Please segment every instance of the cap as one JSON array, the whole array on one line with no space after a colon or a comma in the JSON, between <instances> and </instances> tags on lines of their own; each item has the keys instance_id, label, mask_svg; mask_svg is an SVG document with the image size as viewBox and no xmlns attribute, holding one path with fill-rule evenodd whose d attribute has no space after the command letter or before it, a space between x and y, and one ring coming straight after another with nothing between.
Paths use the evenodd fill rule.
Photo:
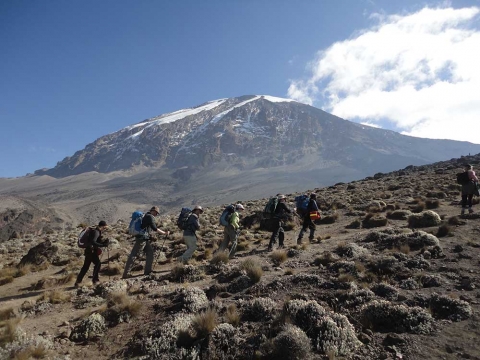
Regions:
<instances>
[{"instance_id":1,"label":"cap","mask_svg":"<svg viewBox=\"0 0 480 360\"><path fill-rule=\"evenodd\" d=\"M278 199L281 200L282 199L286 199L286 196L281 194L277 195Z\"/></svg>"},{"instance_id":2,"label":"cap","mask_svg":"<svg viewBox=\"0 0 480 360\"><path fill-rule=\"evenodd\" d=\"M195 210L200 210L203 214L203 210L202 206L198 205L197 205L193 208L193 212Z\"/></svg>"},{"instance_id":3,"label":"cap","mask_svg":"<svg viewBox=\"0 0 480 360\"><path fill-rule=\"evenodd\" d=\"M240 204L236 204L235 207L236 210L243 210L245 209L243 205L239 203Z\"/></svg>"},{"instance_id":4,"label":"cap","mask_svg":"<svg viewBox=\"0 0 480 360\"><path fill-rule=\"evenodd\" d=\"M106 222L103 220L98 223L98 227L104 227L108 226Z\"/></svg>"},{"instance_id":5,"label":"cap","mask_svg":"<svg viewBox=\"0 0 480 360\"><path fill-rule=\"evenodd\" d=\"M158 206L154 206L150 209L150 213L152 211L157 211L155 212L159 213L159 207Z\"/></svg>"},{"instance_id":6,"label":"cap","mask_svg":"<svg viewBox=\"0 0 480 360\"><path fill-rule=\"evenodd\" d=\"M316 198L316 193L311 193L310 196L310 198Z\"/></svg>"}]
</instances>

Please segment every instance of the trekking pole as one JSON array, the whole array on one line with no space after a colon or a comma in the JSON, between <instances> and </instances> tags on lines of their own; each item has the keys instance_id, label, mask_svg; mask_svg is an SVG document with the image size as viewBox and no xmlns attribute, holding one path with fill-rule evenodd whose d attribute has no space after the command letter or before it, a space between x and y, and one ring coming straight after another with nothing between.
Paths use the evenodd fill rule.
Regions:
<instances>
[{"instance_id":1,"label":"trekking pole","mask_svg":"<svg viewBox=\"0 0 480 360\"><path fill-rule=\"evenodd\" d=\"M108 263L107 266L108 272L109 280L110 282L110 275L111 275L109 263L110 264L109 248L109 244L107 247L107 251L108 261L107 259Z\"/></svg>"}]
</instances>

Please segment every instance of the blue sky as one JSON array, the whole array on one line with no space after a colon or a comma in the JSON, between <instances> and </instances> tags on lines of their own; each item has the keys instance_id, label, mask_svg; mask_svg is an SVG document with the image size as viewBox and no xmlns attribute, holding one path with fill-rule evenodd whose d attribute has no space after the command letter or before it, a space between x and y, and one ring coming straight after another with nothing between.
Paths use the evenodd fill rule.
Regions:
<instances>
[{"instance_id":1,"label":"blue sky","mask_svg":"<svg viewBox=\"0 0 480 360\"><path fill-rule=\"evenodd\" d=\"M397 99L427 99L448 97L442 76L447 74L452 87L461 84L465 93L477 84L477 78L464 80L469 67L458 59L440 55L429 62L418 48L387 48L390 52L379 59L385 47L376 48L391 30L407 43L417 30L439 39L439 46L458 44L458 39L445 38L445 30L461 31L460 38L475 40L480 28L476 9L480 6L479 0L443 2L373 0L315 1L248 0L240 1L146 1L116 0L24 1L0 1L0 151L2 155L0 177L21 176L44 167L50 167L101 136L156 115L198 105L209 100L251 94L265 94L293 98L322 108L345 118L418 136L447 137L478 142L468 137L432 132L437 126L426 127L430 118L436 121L441 117L436 103L429 112L424 110L426 100L419 101L418 107L404 105ZM411 67L407 66L410 57L394 64L395 71L380 80L397 86L385 88L374 78L365 75L392 66L392 61L408 51L421 53L411 58L426 65L428 72L414 72L415 80L406 82L397 78L411 78ZM441 110L442 115L460 109L468 116L478 118L476 103L476 95ZM434 18L439 17L426 31L411 25ZM330 65L338 63L338 55L347 60L357 53L355 59L342 65L341 71ZM453 64L452 69L460 69L455 78L444 64ZM374 68L365 68L372 56L376 59ZM372 106L379 101L389 107ZM415 92L420 88L429 91Z\"/></svg>"}]
</instances>

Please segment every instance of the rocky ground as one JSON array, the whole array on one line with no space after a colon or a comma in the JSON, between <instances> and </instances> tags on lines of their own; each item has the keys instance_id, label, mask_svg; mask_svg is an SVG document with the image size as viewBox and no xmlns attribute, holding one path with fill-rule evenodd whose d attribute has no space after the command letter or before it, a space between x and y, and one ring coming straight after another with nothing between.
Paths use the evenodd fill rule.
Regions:
<instances>
[{"instance_id":1,"label":"rocky ground","mask_svg":"<svg viewBox=\"0 0 480 360\"><path fill-rule=\"evenodd\" d=\"M328 188L314 189L323 213L313 242L297 246L295 240L299 230L299 221L295 217L287 223L286 248L267 252L270 233L264 229L260 214L267 199L247 201L237 256L229 261L225 254L212 256L222 237L222 228L216 224L222 208L208 208L201 218L200 245L189 265L179 265L173 260L186 249L175 226L176 212L159 218L162 228L175 232L170 238L156 240L157 255L153 275L142 276L142 259L136 263L129 280L119 279L132 244L126 232L128 219L112 225L106 234L112 245L102 256L101 283L93 288L88 278L78 290L72 286L83 260L82 250L76 246L77 230L52 231L49 235L26 235L0 244L0 359L20 359L37 358L60 359L94 358L101 359L133 358L142 359L480 359L479 290L480 212L460 216L460 186L455 183L455 175L465 163L480 164L480 155L419 167L412 167L346 184L340 183ZM289 194L292 208L295 194Z\"/></svg>"}]
</instances>

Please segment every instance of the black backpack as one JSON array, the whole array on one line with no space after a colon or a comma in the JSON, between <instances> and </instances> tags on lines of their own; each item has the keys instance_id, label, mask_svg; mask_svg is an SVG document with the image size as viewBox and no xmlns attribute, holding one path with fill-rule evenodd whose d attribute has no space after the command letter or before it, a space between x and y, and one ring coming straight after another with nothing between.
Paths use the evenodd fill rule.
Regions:
<instances>
[{"instance_id":1,"label":"black backpack","mask_svg":"<svg viewBox=\"0 0 480 360\"><path fill-rule=\"evenodd\" d=\"M93 238L96 227L92 226L82 229L82 230L79 235L77 241L77 245L81 248L87 248L91 243L92 238Z\"/></svg>"},{"instance_id":2,"label":"black backpack","mask_svg":"<svg viewBox=\"0 0 480 360\"><path fill-rule=\"evenodd\" d=\"M176 223L180 230L186 230L188 221L189 218L192 213L192 209L188 208L189 207L186 207L182 208Z\"/></svg>"},{"instance_id":3,"label":"black backpack","mask_svg":"<svg viewBox=\"0 0 480 360\"><path fill-rule=\"evenodd\" d=\"M463 185L468 184L470 180L469 177L468 173L466 170L465 172L457 173L456 175L457 179L457 183Z\"/></svg>"}]
</instances>

